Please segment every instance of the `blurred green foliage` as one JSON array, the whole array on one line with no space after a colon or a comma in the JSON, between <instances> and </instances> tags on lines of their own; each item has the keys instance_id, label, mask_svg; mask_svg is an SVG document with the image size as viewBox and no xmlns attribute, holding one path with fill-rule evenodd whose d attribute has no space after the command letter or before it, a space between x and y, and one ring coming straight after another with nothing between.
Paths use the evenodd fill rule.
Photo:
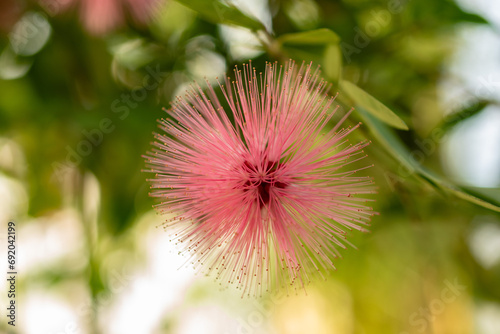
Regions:
<instances>
[{"instance_id":1,"label":"blurred green foliage","mask_svg":"<svg viewBox=\"0 0 500 334\"><path fill-rule=\"evenodd\" d=\"M40 217L63 207L68 200L82 209L82 177L90 171L100 183L100 208L95 236L87 238L90 262L83 272L93 295L109 288L100 274L107 251L138 246L130 239L139 218L152 209L141 156L148 150L164 107L193 80L203 83L205 73L220 69L229 73L241 60L234 50L239 37L228 37L227 25L252 35L256 44L247 54L256 68L263 68L265 62L292 59L320 64L327 79L333 84L330 93L341 92L337 100L345 109L356 108L352 122L363 121L362 136L373 141L368 153L375 166L372 172L379 189L376 208L381 214L374 222L371 236L356 236L361 251L347 255L331 278L345 284L351 293L356 322L353 333L392 333L408 328L408 317L430 292L444 280L457 278L468 286L466 303L475 298L499 301L500 266L484 269L472 255L466 240L474 217L500 212L499 190L467 187L449 180L442 169L439 157L439 141L432 138L437 128L441 136L493 102L481 100L447 118L439 102L437 87L444 66L457 46L455 38L458 28L464 25L488 24L483 18L464 11L452 0L387 1L269 0L266 23L238 6L214 0L165 0L147 27L128 26L105 36L91 36L83 30L74 10L55 16L50 15L36 2L22 2L18 16L39 12L50 25L50 37L36 53L27 55L16 53L12 28L1 35L0 127L1 135L19 144L26 158L22 173L4 172L22 181L28 190L29 209L25 217ZM421 149L417 143L431 138L435 147L420 164L411 154ZM65 268L51 268L51 281L64 280ZM27 43L34 43L34 37L27 28L24 34ZM70 199L64 187L68 182L74 185ZM328 291L330 282L319 288ZM434 333L460 333L442 330Z\"/></svg>"}]
</instances>

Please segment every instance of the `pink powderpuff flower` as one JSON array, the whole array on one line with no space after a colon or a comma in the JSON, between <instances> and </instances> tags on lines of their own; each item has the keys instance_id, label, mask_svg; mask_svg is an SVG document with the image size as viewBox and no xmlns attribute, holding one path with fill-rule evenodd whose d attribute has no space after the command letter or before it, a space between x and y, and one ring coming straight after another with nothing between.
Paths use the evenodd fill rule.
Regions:
<instances>
[{"instance_id":1,"label":"pink powderpuff flower","mask_svg":"<svg viewBox=\"0 0 500 334\"><path fill-rule=\"evenodd\" d=\"M49 14L54 15L65 11L76 2L80 1L81 11L81 17L85 27L92 35L104 35L124 25L125 21L125 7L127 7L133 20L139 24L146 24L151 18L157 8L159 0L44 0L40 0L42 6L47 10Z\"/></svg>"},{"instance_id":2,"label":"pink powderpuff flower","mask_svg":"<svg viewBox=\"0 0 500 334\"><path fill-rule=\"evenodd\" d=\"M178 96L169 112L170 118L158 121L165 134L155 134L154 148L146 157L147 172L156 173L150 181L154 190L150 195L159 198L161 203L154 206L161 212L175 215L163 224L164 228L173 229L172 235L174 240L184 245L184 249L193 265L206 267L206 273L214 272L222 285L235 284L246 294L259 295L276 287L301 288L310 281L311 275L319 272L322 277L329 269L335 269L332 259L340 256L337 247L346 248L346 229L364 231L374 213L366 204L368 200L357 195L375 193L372 180L365 176L355 176L356 172L371 166L345 171L346 166L365 157L363 149L369 142L349 144L347 136L360 125L339 129L350 113L345 114L332 128L331 120L338 107L330 111L335 98L327 96L328 84L319 78L319 67L314 72L311 65L302 65L298 71L293 61L282 67L268 63L264 73L258 74L249 64L243 65L243 72L235 68L235 82L227 78L219 85L228 107L224 108L218 99L215 90L209 86L207 94L196 83L184 98Z\"/></svg>"}]
</instances>

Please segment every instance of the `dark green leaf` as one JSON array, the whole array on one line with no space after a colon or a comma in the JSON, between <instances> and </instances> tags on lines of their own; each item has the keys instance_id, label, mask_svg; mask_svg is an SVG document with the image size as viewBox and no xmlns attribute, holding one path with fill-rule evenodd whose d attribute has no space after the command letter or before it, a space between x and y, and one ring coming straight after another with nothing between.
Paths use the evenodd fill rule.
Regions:
<instances>
[{"instance_id":1,"label":"dark green leaf","mask_svg":"<svg viewBox=\"0 0 500 334\"><path fill-rule=\"evenodd\" d=\"M448 1L413 1L412 4L413 7L411 12L413 12L414 20L420 20L429 25L436 24L441 24L444 22L450 23L463 22L468 22L484 24L488 22L482 17L476 14L464 11L456 2L447 0ZM439 15L432 14L434 13L439 13Z\"/></svg>"},{"instance_id":2,"label":"dark green leaf","mask_svg":"<svg viewBox=\"0 0 500 334\"><path fill-rule=\"evenodd\" d=\"M487 101L478 101L464 109L452 114L445 118L439 127L445 131L447 131L462 121L467 119L477 114L487 106L491 103Z\"/></svg>"}]
</instances>

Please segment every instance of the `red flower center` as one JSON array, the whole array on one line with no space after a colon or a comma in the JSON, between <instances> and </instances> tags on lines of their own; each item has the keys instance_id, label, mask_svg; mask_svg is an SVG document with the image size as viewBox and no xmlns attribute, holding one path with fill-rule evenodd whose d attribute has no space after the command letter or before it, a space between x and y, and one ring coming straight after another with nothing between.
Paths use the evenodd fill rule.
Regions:
<instances>
[{"instance_id":1,"label":"red flower center","mask_svg":"<svg viewBox=\"0 0 500 334\"><path fill-rule=\"evenodd\" d=\"M289 185L278 180L277 171L282 165L281 163L273 161L262 162L262 166L254 165L245 160L242 167L245 172L248 173L248 178L243 187L243 192L246 192L252 189L258 189L256 191L258 195L256 199L258 201L261 208L269 203L270 199L270 192L272 187L283 189Z\"/></svg>"}]
</instances>

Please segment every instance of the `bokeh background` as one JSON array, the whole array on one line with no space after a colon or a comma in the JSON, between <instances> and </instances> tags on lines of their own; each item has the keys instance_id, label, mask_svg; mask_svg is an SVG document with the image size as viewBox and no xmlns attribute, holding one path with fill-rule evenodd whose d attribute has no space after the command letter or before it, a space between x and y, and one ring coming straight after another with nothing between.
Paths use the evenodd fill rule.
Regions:
<instances>
[{"instance_id":1,"label":"bokeh background","mask_svg":"<svg viewBox=\"0 0 500 334\"><path fill-rule=\"evenodd\" d=\"M0 261L6 261L7 222L16 222L18 242L18 322L14 332L35 334L104 333L116 334L139 333L288 333L397 333L500 334L500 4L495 0L268 0L235 1L195 0L62 0L0 1ZM367 151L378 190L375 207L379 212L369 234L353 233L352 239L358 250L348 248L327 281L316 281L299 294L282 292L257 298L240 298L240 293L230 288L222 291L212 278L195 274L163 231L155 227L165 219L152 211L142 156L148 149L163 109L194 80L211 83L235 66L251 59L255 67L262 68L266 61L284 61L290 58L321 63L325 77L333 83L331 93L339 92L345 106L355 105L352 122L365 122L358 136L373 142ZM353 82L390 108L408 126L408 130L388 125L368 106L343 90L342 80ZM0 332L7 332L6 293L1 292ZM0 279L0 291L6 291L6 281Z\"/></svg>"}]
</instances>

